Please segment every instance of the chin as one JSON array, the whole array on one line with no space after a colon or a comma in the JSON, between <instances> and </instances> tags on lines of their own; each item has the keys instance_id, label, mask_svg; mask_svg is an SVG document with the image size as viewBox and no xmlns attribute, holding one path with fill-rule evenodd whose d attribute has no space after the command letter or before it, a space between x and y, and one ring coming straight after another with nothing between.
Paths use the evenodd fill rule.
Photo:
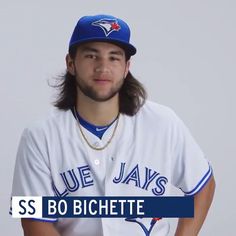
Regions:
<instances>
[{"instance_id":1,"label":"chin","mask_svg":"<svg viewBox=\"0 0 236 236\"><path fill-rule=\"evenodd\" d=\"M110 94L104 95L105 94L101 95L102 94L95 96L91 97L92 99L98 102L104 102L115 99L116 96L117 98L118 94L118 93L114 94Z\"/></svg>"}]
</instances>

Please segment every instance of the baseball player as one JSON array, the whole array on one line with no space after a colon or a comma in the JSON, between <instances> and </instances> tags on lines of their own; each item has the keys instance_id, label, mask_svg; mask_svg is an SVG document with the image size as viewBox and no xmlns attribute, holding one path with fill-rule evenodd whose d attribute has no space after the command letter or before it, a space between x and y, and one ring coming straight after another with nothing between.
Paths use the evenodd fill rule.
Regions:
<instances>
[{"instance_id":1,"label":"baseball player","mask_svg":"<svg viewBox=\"0 0 236 236\"><path fill-rule=\"evenodd\" d=\"M67 69L62 82L58 85L59 95L55 105L57 109L45 120L36 122L24 130L21 139L18 150L14 175L12 196L164 196L170 195L170 186L178 187L186 196L195 195L195 202L194 206L195 214L194 218L179 220L175 236L193 236L198 234L206 216L214 195L214 181L212 169L201 150L182 121L170 108L147 100L144 88L130 73L130 58L136 53L136 49L130 42L130 29L125 21L110 15L83 16L75 27L69 43L69 50L66 60ZM117 236L124 235L147 236L167 236L169 231L169 224L165 219L155 218L134 218L130 219L116 218L66 218L50 219L42 218L40 219L22 219L23 230L26 236Z\"/></svg>"}]
</instances>

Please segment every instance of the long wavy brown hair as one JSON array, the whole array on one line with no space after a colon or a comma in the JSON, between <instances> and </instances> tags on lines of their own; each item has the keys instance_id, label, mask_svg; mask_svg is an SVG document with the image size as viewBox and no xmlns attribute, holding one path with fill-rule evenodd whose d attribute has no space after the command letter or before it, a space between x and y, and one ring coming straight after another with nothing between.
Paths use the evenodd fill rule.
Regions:
<instances>
[{"instance_id":1,"label":"long wavy brown hair","mask_svg":"<svg viewBox=\"0 0 236 236\"><path fill-rule=\"evenodd\" d=\"M135 115L139 110L145 102L147 94L142 84L138 80L134 78L130 71L129 71L119 92L119 112L131 116ZM76 104L77 93L76 84L76 78L67 71L66 73L58 78L57 83L51 87L57 88L58 92L57 97L53 105L58 108L63 110L67 110L73 108ZM76 52L77 47L71 47L69 50L69 54L73 60L75 58ZM126 55L126 61L130 60L130 55Z\"/></svg>"}]
</instances>

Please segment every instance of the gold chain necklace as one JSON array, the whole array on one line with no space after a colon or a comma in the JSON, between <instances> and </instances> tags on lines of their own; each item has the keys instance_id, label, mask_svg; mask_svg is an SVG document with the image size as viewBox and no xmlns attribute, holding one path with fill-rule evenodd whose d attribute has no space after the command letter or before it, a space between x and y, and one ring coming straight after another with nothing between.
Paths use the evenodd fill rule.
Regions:
<instances>
[{"instance_id":1,"label":"gold chain necklace","mask_svg":"<svg viewBox=\"0 0 236 236\"><path fill-rule=\"evenodd\" d=\"M74 112L77 123L82 136L90 148L91 148L98 151L104 150L111 142L114 136L118 126L120 114L118 114L117 120L115 126L113 130L113 132L110 138L107 142L103 147L96 147L91 144L90 144L83 131L80 123L78 117L77 112L75 106L74 108Z\"/></svg>"}]
</instances>

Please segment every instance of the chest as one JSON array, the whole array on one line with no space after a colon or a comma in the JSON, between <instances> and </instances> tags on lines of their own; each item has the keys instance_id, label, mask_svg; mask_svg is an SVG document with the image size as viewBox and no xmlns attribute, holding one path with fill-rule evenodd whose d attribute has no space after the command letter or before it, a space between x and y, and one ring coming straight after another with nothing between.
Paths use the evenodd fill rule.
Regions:
<instances>
[{"instance_id":1,"label":"chest","mask_svg":"<svg viewBox=\"0 0 236 236\"><path fill-rule=\"evenodd\" d=\"M157 135L142 137L137 134L129 135L122 139L117 137L111 145L101 151L93 150L80 139L74 139L62 138L63 145L56 144L51 145L57 149L52 149L50 155L52 165L50 166L53 179L53 183L56 194L60 196L73 195L134 195L163 195L167 192L170 176L171 154L168 147L168 143L164 143ZM94 145L98 147L105 145L105 141L91 137L89 141Z\"/></svg>"}]
</instances>

